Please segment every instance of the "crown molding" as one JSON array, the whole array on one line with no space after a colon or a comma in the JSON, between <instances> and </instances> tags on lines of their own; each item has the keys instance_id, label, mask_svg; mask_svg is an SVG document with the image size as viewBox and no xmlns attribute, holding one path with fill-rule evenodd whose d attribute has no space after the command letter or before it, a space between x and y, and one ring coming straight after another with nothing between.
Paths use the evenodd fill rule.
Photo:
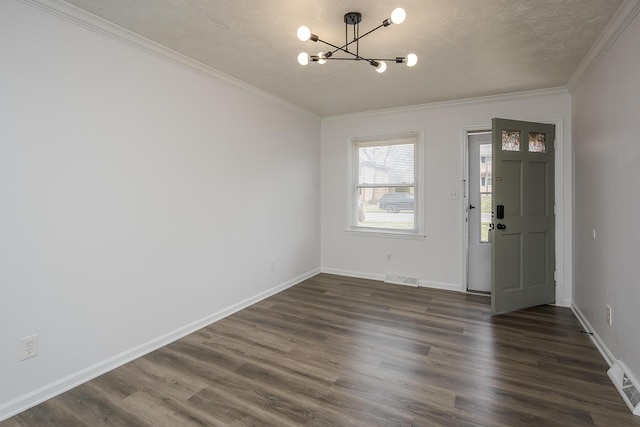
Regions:
<instances>
[{"instance_id":1,"label":"crown molding","mask_svg":"<svg viewBox=\"0 0 640 427\"><path fill-rule=\"evenodd\" d=\"M501 94L470 98L438 102L402 107L347 114L331 116L326 116L322 118L323 122L328 121L341 120L384 115L398 113L415 112L427 110L444 108L486 103L525 99L545 96L560 95L564 95L569 93L565 87L550 88Z\"/></svg>"},{"instance_id":2,"label":"crown molding","mask_svg":"<svg viewBox=\"0 0 640 427\"><path fill-rule=\"evenodd\" d=\"M98 34L147 54L182 67L200 74L208 78L222 81L284 106L320 120L320 116L299 106L215 69L211 67L126 29L82 9L61 0L16 0L19 2Z\"/></svg>"},{"instance_id":3,"label":"crown molding","mask_svg":"<svg viewBox=\"0 0 640 427\"><path fill-rule=\"evenodd\" d=\"M640 0L625 0L607 26L596 41L590 50L580 63L567 83L567 87L570 93L573 93L581 83L589 74L621 34L637 15L640 11Z\"/></svg>"}]
</instances>

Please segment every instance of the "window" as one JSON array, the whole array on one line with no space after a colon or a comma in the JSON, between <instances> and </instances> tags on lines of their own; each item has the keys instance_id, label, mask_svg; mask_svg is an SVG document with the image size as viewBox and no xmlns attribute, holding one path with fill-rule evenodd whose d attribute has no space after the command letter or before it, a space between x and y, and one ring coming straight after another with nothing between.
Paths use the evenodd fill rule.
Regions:
<instances>
[{"instance_id":1,"label":"window","mask_svg":"<svg viewBox=\"0 0 640 427\"><path fill-rule=\"evenodd\" d=\"M351 157L352 179L350 185L351 212L350 217L350 229L354 231L414 235L418 235L422 228L419 214L421 199L417 185L421 171L419 133L412 133L375 138L352 138L351 143Z\"/></svg>"}]
</instances>

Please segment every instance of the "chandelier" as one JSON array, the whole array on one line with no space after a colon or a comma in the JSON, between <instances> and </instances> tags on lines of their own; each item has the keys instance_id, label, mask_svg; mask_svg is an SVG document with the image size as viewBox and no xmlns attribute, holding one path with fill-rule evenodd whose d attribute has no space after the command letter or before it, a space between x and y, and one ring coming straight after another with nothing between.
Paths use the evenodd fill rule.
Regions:
<instances>
[{"instance_id":1,"label":"chandelier","mask_svg":"<svg viewBox=\"0 0 640 427\"><path fill-rule=\"evenodd\" d=\"M406 19L406 13L404 9L400 8L396 8L392 12L390 17L384 20L382 24L365 33L360 35L359 25L362 19L361 13L357 12L349 12L344 15L345 31L345 42L342 46L338 46L321 39L316 35L312 33L308 27L302 26L298 28L297 33L299 40L304 41L310 40L314 42L321 42L333 49L324 52L320 52L316 55L310 55L305 52L301 52L298 56L298 62L302 65L306 65L311 61L320 64L324 64L329 60L346 60L363 61L367 62L375 68L377 72L381 73L386 70L386 62L403 63L410 67L415 66L418 60L417 55L410 53L406 57L386 58L367 58L360 55L359 50L359 43L360 39L383 27L387 27L392 24L401 24ZM349 42L349 26L352 26L353 39ZM333 55L340 52L348 56L335 56Z\"/></svg>"}]
</instances>

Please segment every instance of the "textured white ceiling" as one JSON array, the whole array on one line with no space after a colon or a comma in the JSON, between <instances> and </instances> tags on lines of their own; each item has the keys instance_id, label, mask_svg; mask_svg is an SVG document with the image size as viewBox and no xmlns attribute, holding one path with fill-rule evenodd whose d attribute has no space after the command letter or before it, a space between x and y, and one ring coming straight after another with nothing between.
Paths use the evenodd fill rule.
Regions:
<instances>
[{"instance_id":1,"label":"textured white ceiling","mask_svg":"<svg viewBox=\"0 0 640 427\"><path fill-rule=\"evenodd\" d=\"M622 0L260 0L66 0L74 5L227 74L323 116L334 115L520 91L564 86L621 4ZM391 63L382 75L365 62L345 61L329 61L326 65L313 64L303 67L297 63L297 54L303 50L313 54L327 49L319 43L301 42L296 38L297 27L307 24L320 38L340 46L345 38L344 13L355 10L362 13L361 33L378 26L397 7L403 7L408 14L405 23L382 28L360 42L360 54L364 56L391 58L412 52L418 55L420 62L413 68Z\"/></svg>"}]
</instances>

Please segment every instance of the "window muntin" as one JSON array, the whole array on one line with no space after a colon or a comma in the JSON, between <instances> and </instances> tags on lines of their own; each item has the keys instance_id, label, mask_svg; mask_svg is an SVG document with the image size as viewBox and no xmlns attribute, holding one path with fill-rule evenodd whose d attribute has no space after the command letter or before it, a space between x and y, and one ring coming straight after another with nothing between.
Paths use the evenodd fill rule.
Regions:
<instances>
[{"instance_id":1,"label":"window muntin","mask_svg":"<svg viewBox=\"0 0 640 427\"><path fill-rule=\"evenodd\" d=\"M351 185L351 208L352 213L351 230L416 234L420 229L418 218L419 203L416 188L418 174L419 142L417 133L413 133L373 139L356 138L352 139L352 157L353 179Z\"/></svg>"}]
</instances>

